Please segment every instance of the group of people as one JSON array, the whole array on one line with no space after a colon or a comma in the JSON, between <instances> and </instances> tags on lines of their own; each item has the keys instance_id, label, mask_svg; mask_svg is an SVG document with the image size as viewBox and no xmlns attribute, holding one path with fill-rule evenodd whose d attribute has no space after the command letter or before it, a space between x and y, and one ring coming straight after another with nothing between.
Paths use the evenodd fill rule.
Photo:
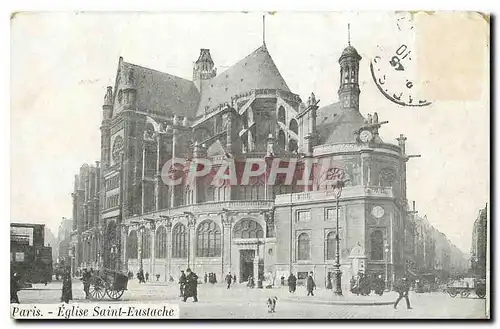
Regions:
<instances>
[{"instance_id":1,"label":"group of people","mask_svg":"<svg viewBox=\"0 0 500 329\"><path fill-rule=\"evenodd\" d=\"M149 279L149 274L147 271L144 275L144 273L142 266L137 273L136 276L140 284L141 283L146 283ZM129 279L131 279L133 276L133 274L130 270L128 274Z\"/></svg>"},{"instance_id":2,"label":"group of people","mask_svg":"<svg viewBox=\"0 0 500 329\"><path fill-rule=\"evenodd\" d=\"M385 288L385 282L381 275L375 274L371 276L368 276L361 272L359 272L356 276L352 276L350 282L350 291L354 294L359 295L366 296L370 294L372 290L378 295L382 296Z\"/></svg>"},{"instance_id":3,"label":"group of people","mask_svg":"<svg viewBox=\"0 0 500 329\"><path fill-rule=\"evenodd\" d=\"M193 272L192 272L190 268L187 268L185 273L182 269L181 274L179 279L180 291L180 297L182 297L184 302L190 297L193 297L194 302L198 302L197 294L198 276Z\"/></svg>"},{"instance_id":4,"label":"group of people","mask_svg":"<svg viewBox=\"0 0 500 329\"><path fill-rule=\"evenodd\" d=\"M217 281L216 274L211 272L209 274L205 273L204 278L204 283L210 283L214 284L218 282Z\"/></svg>"},{"instance_id":5,"label":"group of people","mask_svg":"<svg viewBox=\"0 0 500 329\"><path fill-rule=\"evenodd\" d=\"M313 272L310 272L307 277L306 280L306 284L307 296L314 296L314 290L316 289L316 285L313 276ZM289 289L289 293L294 293L296 292L297 282L297 277L292 273L291 272L287 280L288 285ZM281 279L281 283L283 286L285 282L284 276L282 276Z\"/></svg>"}]
</instances>

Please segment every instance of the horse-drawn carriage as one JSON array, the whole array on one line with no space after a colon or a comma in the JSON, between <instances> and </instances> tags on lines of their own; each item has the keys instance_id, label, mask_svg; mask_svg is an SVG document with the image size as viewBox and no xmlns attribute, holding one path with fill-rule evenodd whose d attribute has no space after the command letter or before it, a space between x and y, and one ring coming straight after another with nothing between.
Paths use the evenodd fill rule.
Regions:
<instances>
[{"instance_id":1,"label":"horse-drawn carriage","mask_svg":"<svg viewBox=\"0 0 500 329\"><path fill-rule=\"evenodd\" d=\"M128 280L128 276L120 272L106 269L104 269L91 276L89 280L90 285L89 289L89 293L92 299L102 299L105 297L106 293L110 299L117 300L122 297L123 293L127 288Z\"/></svg>"},{"instance_id":2,"label":"horse-drawn carriage","mask_svg":"<svg viewBox=\"0 0 500 329\"><path fill-rule=\"evenodd\" d=\"M476 295L481 298L485 298L486 294L486 280L482 279L474 279L468 280L455 281L450 284L448 284L446 288L446 292L453 298L459 295L463 298L467 298L471 293L471 292L475 292Z\"/></svg>"}]
</instances>

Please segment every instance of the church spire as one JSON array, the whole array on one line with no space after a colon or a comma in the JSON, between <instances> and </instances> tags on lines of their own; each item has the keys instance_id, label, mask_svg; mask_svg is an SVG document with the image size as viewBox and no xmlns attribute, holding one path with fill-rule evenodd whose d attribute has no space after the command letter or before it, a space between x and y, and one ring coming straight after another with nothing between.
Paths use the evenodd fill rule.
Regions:
<instances>
[{"instance_id":1,"label":"church spire","mask_svg":"<svg viewBox=\"0 0 500 329\"><path fill-rule=\"evenodd\" d=\"M264 48L266 48L265 35L265 15L262 16L263 22L262 20L263 26L263 37L262 35L263 40L263 44Z\"/></svg>"}]
</instances>

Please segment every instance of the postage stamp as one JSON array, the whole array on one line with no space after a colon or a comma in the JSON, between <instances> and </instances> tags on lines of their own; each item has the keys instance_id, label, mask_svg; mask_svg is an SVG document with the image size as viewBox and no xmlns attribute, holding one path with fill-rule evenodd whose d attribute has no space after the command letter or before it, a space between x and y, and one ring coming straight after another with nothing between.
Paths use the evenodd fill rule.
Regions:
<instances>
[{"instance_id":1,"label":"postage stamp","mask_svg":"<svg viewBox=\"0 0 500 329\"><path fill-rule=\"evenodd\" d=\"M10 314L13 319L337 319L490 319L490 130L490 16L475 12L277 12L147 12L19 12L11 16L11 139Z\"/></svg>"}]
</instances>

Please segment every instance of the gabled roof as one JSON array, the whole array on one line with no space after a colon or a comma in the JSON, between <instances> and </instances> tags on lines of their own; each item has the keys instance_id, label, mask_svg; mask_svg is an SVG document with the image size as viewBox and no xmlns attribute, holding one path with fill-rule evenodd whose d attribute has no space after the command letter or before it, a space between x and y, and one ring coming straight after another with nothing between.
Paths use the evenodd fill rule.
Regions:
<instances>
[{"instance_id":1,"label":"gabled roof","mask_svg":"<svg viewBox=\"0 0 500 329\"><path fill-rule=\"evenodd\" d=\"M342 109L339 101L319 109L317 116L317 128L320 138L320 143L323 144L350 143L356 141L354 132L366 124L364 118L359 111L352 109Z\"/></svg>"},{"instance_id":2,"label":"gabled roof","mask_svg":"<svg viewBox=\"0 0 500 329\"><path fill-rule=\"evenodd\" d=\"M141 111L151 110L156 111L163 111L167 115L177 115L191 118L194 116L194 112L199 102L199 93L193 82L182 78L158 71L129 63L123 62L121 69L128 70L132 69L134 72L134 85L137 91L136 98L137 109Z\"/></svg>"},{"instance_id":3,"label":"gabled roof","mask_svg":"<svg viewBox=\"0 0 500 329\"><path fill-rule=\"evenodd\" d=\"M203 90L197 113L197 117L203 115L205 111L205 106L212 108L222 103L231 101L231 97L254 89L278 89L286 91L290 91L287 85L267 50L265 46L261 46L249 55L214 78L207 81Z\"/></svg>"}]
</instances>

